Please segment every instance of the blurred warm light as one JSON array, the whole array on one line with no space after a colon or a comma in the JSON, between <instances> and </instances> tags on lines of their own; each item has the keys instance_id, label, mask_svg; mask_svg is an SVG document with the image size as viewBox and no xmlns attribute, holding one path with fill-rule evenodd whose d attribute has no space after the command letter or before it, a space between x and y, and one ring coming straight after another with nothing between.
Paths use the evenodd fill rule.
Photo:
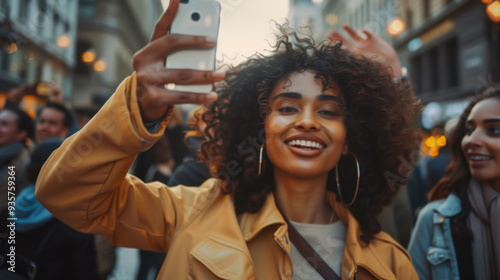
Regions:
<instances>
[{"instance_id":1,"label":"blurred warm light","mask_svg":"<svg viewBox=\"0 0 500 280\"><path fill-rule=\"evenodd\" d=\"M492 0L480 0L485 4L489 4Z\"/></svg>"},{"instance_id":2,"label":"blurred warm light","mask_svg":"<svg viewBox=\"0 0 500 280\"><path fill-rule=\"evenodd\" d=\"M96 59L96 55L94 51L90 50L88 50L83 53L81 57L82 61L86 63L90 63L94 61Z\"/></svg>"},{"instance_id":3,"label":"blurred warm light","mask_svg":"<svg viewBox=\"0 0 500 280\"><path fill-rule=\"evenodd\" d=\"M107 66L106 62L105 62L101 60L97 60L93 65L94 70L97 72L102 72L106 70Z\"/></svg>"},{"instance_id":4,"label":"blurred warm light","mask_svg":"<svg viewBox=\"0 0 500 280\"><path fill-rule=\"evenodd\" d=\"M439 149L435 147L434 147L430 149L429 152L429 156L435 158L433 157L437 157L439 154Z\"/></svg>"},{"instance_id":5,"label":"blurred warm light","mask_svg":"<svg viewBox=\"0 0 500 280\"><path fill-rule=\"evenodd\" d=\"M27 61L31 61L35 59L35 54L32 52L31 51L28 55L27 59L29 60Z\"/></svg>"},{"instance_id":6,"label":"blurred warm light","mask_svg":"<svg viewBox=\"0 0 500 280\"><path fill-rule=\"evenodd\" d=\"M7 51L10 55L11 54L17 51L18 50L18 46L14 43L13 43L8 46L10 47L7 47Z\"/></svg>"},{"instance_id":7,"label":"blurred warm light","mask_svg":"<svg viewBox=\"0 0 500 280\"><path fill-rule=\"evenodd\" d=\"M62 48L66 48L70 46L71 42L71 40L67 35L63 34L64 35L59 36L57 40L57 45Z\"/></svg>"},{"instance_id":8,"label":"blurred warm light","mask_svg":"<svg viewBox=\"0 0 500 280\"><path fill-rule=\"evenodd\" d=\"M425 142L425 145L428 147L434 147L436 146L436 142L434 137L432 136L431 136L427 138Z\"/></svg>"},{"instance_id":9,"label":"blurred warm light","mask_svg":"<svg viewBox=\"0 0 500 280\"><path fill-rule=\"evenodd\" d=\"M337 15L333 13L329 13L326 17L326 19L325 19L327 24L332 25L336 25L338 23L338 19Z\"/></svg>"},{"instance_id":10,"label":"blurred warm light","mask_svg":"<svg viewBox=\"0 0 500 280\"><path fill-rule=\"evenodd\" d=\"M405 24L403 20L399 18L394 18L396 19L391 20L387 26L387 31L390 35L395 36L396 36L402 33L405 29Z\"/></svg>"},{"instance_id":11,"label":"blurred warm light","mask_svg":"<svg viewBox=\"0 0 500 280\"><path fill-rule=\"evenodd\" d=\"M491 21L495 22L496 23L500 23L500 2L497 0L487 6L486 11L487 14Z\"/></svg>"},{"instance_id":12,"label":"blurred warm light","mask_svg":"<svg viewBox=\"0 0 500 280\"><path fill-rule=\"evenodd\" d=\"M446 144L446 137L443 135L442 135L436 140L436 144L440 147L444 147Z\"/></svg>"},{"instance_id":13,"label":"blurred warm light","mask_svg":"<svg viewBox=\"0 0 500 280\"><path fill-rule=\"evenodd\" d=\"M36 86L36 93L38 96L49 97L52 90L52 89L51 85L45 82L39 82Z\"/></svg>"},{"instance_id":14,"label":"blurred warm light","mask_svg":"<svg viewBox=\"0 0 500 280\"><path fill-rule=\"evenodd\" d=\"M443 135L431 135L426 138L424 142L424 146L426 146L422 149L426 152L423 152L427 154L431 157L435 157L439 155L439 150L443 147L445 146L447 141L445 136Z\"/></svg>"},{"instance_id":15,"label":"blurred warm light","mask_svg":"<svg viewBox=\"0 0 500 280\"><path fill-rule=\"evenodd\" d=\"M34 95L26 95L23 97L24 109L32 119L34 119L36 115L36 108L38 104L37 99Z\"/></svg>"}]
</instances>

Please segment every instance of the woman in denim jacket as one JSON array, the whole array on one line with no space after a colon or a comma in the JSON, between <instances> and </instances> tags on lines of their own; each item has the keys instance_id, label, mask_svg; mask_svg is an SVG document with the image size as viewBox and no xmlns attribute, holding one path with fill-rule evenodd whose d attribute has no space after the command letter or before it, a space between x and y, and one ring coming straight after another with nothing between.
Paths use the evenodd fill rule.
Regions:
<instances>
[{"instance_id":1,"label":"woman in denim jacket","mask_svg":"<svg viewBox=\"0 0 500 280\"><path fill-rule=\"evenodd\" d=\"M429 194L430 202L420 213L409 246L409 250L415 268L421 279L500 279L500 204L500 88L489 88L476 97L464 111L451 137L452 160L443 177Z\"/></svg>"}]
</instances>

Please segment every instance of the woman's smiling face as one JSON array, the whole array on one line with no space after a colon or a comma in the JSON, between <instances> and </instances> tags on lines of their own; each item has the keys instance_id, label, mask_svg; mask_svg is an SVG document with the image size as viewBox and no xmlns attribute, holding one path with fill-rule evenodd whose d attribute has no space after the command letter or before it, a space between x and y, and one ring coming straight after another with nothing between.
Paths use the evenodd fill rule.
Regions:
<instances>
[{"instance_id":1,"label":"woman's smiling face","mask_svg":"<svg viewBox=\"0 0 500 280\"><path fill-rule=\"evenodd\" d=\"M473 108L467 119L465 126L466 133L461 142L463 153L467 159L472 177L478 180L488 181L500 191L500 98L488 98L477 103Z\"/></svg>"},{"instance_id":2,"label":"woman's smiling face","mask_svg":"<svg viewBox=\"0 0 500 280\"><path fill-rule=\"evenodd\" d=\"M345 109L343 94L332 80L332 86L323 91L323 84L321 80L314 77L315 73L310 71L293 72L278 82L269 97L270 112L265 118L266 140L266 149L268 157L274 166L275 171L288 174L295 177L304 179L310 177L325 175L335 167L341 156L349 151L346 142L346 128L344 123Z\"/></svg>"}]
</instances>

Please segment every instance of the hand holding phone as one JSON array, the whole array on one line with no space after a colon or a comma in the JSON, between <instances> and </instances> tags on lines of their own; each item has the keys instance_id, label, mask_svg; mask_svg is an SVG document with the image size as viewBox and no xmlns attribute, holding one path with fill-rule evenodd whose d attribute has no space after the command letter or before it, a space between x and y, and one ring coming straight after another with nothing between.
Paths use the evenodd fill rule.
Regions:
<instances>
[{"instance_id":1,"label":"hand holding phone","mask_svg":"<svg viewBox=\"0 0 500 280\"><path fill-rule=\"evenodd\" d=\"M131 83L135 88L137 99L140 109L142 120L146 122L156 121L164 117L165 113L172 105L179 104L201 104L213 102L217 99L217 94L213 92L209 94L202 94L169 89L167 90L164 85L169 84L187 85L198 84L212 84L221 80L225 77L224 73L220 73L209 70L175 69L165 69L165 60L179 51L196 49L199 50L210 49L216 47L216 41L203 36L196 36L181 34L177 34L167 33L176 15L180 5L179 0L171 0L167 9L159 19L154 29L150 42L143 48L134 55L133 64L135 71L135 79Z\"/></svg>"},{"instance_id":2,"label":"hand holding phone","mask_svg":"<svg viewBox=\"0 0 500 280\"><path fill-rule=\"evenodd\" d=\"M181 34L199 36L205 36L217 41L220 19L220 15L221 7L219 2L215 0L181 0L179 4L179 8L170 28L170 34ZM216 46L209 49L186 49L178 51L170 55L166 58L165 67L168 69L189 69L209 71L215 70L216 64ZM173 90L180 91L202 93L210 93L212 90L212 84L186 85L170 84L168 88Z\"/></svg>"}]
</instances>

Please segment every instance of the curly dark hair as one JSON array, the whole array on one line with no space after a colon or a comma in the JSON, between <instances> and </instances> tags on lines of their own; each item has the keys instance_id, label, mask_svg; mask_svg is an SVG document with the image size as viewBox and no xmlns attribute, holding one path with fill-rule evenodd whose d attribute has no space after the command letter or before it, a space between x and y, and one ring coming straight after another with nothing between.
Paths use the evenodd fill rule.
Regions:
<instances>
[{"instance_id":1,"label":"curly dark hair","mask_svg":"<svg viewBox=\"0 0 500 280\"><path fill-rule=\"evenodd\" d=\"M400 167L402 161L407 160L418 138L415 128L410 125L421 108L412 95L410 86L401 86L394 83L388 71L380 65L361 58L356 58L343 48L341 44L330 44L326 41L318 44L309 36L296 31L289 32L286 27L280 26L281 33L273 50L273 54L268 56L257 53L238 66L230 67L225 79L218 86L219 99L214 103L208 105L208 111L202 116L207 125L205 132L210 138L201 145L200 156L211 163L211 173L225 182L224 191L232 195L237 213L248 212L254 213L260 210L268 193L274 190L273 166L268 160L262 177L258 175L260 146L265 140L264 120L268 111L268 98L275 84L282 78L295 71L312 70L323 83L324 88L331 86L330 81L335 80L345 96L347 113L345 120L349 150L355 154L359 160L361 177L356 201L348 208L361 225L363 241L367 242L382 229L376 218L385 205L389 204L399 187L404 184L410 170L402 171ZM327 189L336 193L335 169L329 173ZM354 186L355 181L348 185Z\"/></svg>"},{"instance_id":2,"label":"curly dark hair","mask_svg":"<svg viewBox=\"0 0 500 280\"><path fill-rule=\"evenodd\" d=\"M462 202L462 210L454 219L452 223L452 234L461 240L465 239L470 241L472 235L466 224L466 219L471 208L467 193L470 181L472 177L466 157L462 149L461 144L462 140L466 134L466 121L475 105L486 99L493 98L500 99L500 87L488 87L475 96L475 98L470 102L461 115L457 124L450 137L451 160L443 176L433 188L429 192L430 201L432 201L446 198L451 192L455 192L459 197Z\"/></svg>"}]
</instances>

